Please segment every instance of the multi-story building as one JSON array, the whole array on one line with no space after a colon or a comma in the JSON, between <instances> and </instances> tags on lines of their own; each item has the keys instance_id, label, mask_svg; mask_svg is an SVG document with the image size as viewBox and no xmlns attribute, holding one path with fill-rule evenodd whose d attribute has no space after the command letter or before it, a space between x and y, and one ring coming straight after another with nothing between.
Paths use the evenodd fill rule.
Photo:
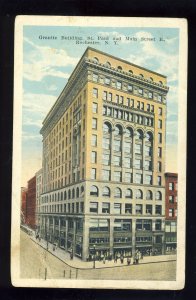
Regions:
<instances>
[{"instance_id":1,"label":"multi-story building","mask_svg":"<svg viewBox=\"0 0 196 300\"><path fill-rule=\"evenodd\" d=\"M24 224L26 223L26 219L27 211L26 213L27 201L27 188L25 187L21 187L21 223Z\"/></svg>"},{"instance_id":2,"label":"multi-story building","mask_svg":"<svg viewBox=\"0 0 196 300\"><path fill-rule=\"evenodd\" d=\"M136 249L141 250L144 254L153 251L164 254L165 248L164 234L165 228L165 138L166 100L168 89L165 76L92 48L87 48L70 77L65 87L46 117L41 130L43 137L43 191L40 209L40 227L42 237L46 238L85 260L89 254L104 255L113 255L117 253L122 253L126 256L134 253Z\"/></svg>"},{"instance_id":3,"label":"multi-story building","mask_svg":"<svg viewBox=\"0 0 196 300\"><path fill-rule=\"evenodd\" d=\"M165 211L166 216L165 225L165 232L166 250L168 251L175 250L177 247L177 187L178 177L177 173L165 173L165 188L166 192L165 193L166 197L165 200L166 204Z\"/></svg>"},{"instance_id":4,"label":"multi-story building","mask_svg":"<svg viewBox=\"0 0 196 300\"><path fill-rule=\"evenodd\" d=\"M36 176L34 176L28 181L27 194L26 211L26 224L32 228L33 229L35 229L36 225L35 219L36 201Z\"/></svg>"},{"instance_id":5,"label":"multi-story building","mask_svg":"<svg viewBox=\"0 0 196 300\"><path fill-rule=\"evenodd\" d=\"M40 231L39 225L40 223L39 217L40 218L39 212L40 210L40 206L42 190L42 169L40 169L40 170L36 172L35 177L36 175L36 221L37 231Z\"/></svg>"}]
</instances>

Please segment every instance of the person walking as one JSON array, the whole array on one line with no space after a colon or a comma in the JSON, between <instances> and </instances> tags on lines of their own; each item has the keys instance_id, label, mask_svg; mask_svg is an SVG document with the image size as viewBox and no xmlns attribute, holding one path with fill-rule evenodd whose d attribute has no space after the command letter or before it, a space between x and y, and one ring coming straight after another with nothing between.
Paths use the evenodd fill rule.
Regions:
<instances>
[{"instance_id":1,"label":"person walking","mask_svg":"<svg viewBox=\"0 0 196 300\"><path fill-rule=\"evenodd\" d=\"M127 257L127 265L130 265L131 264L131 260L130 257Z\"/></svg>"},{"instance_id":2,"label":"person walking","mask_svg":"<svg viewBox=\"0 0 196 300\"><path fill-rule=\"evenodd\" d=\"M103 260L103 264L105 264L106 260L106 258L104 254Z\"/></svg>"},{"instance_id":3,"label":"person walking","mask_svg":"<svg viewBox=\"0 0 196 300\"><path fill-rule=\"evenodd\" d=\"M120 259L122 265L124 261L124 259L123 254L121 254Z\"/></svg>"}]
</instances>

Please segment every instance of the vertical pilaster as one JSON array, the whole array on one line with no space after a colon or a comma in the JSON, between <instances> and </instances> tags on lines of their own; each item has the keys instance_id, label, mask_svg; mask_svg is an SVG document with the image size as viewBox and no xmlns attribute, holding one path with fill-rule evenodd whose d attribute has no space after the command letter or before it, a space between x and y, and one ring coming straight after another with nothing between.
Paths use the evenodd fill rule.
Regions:
<instances>
[{"instance_id":1,"label":"vertical pilaster","mask_svg":"<svg viewBox=\"0 0 196 300\"><path fill-rule=\"evenodd\" d=\"M110 244L110 253L113 257L113 251L114 237L114 218L110 218L110 242L109 240Z\"/></svg>"},{"instance_id":2,"label":"vertical pilaster","mask_svg":"<svg viewBox=\"0 0 196 300\"><path fill-rule=\"evenodd\" d=\"M82 256L82 260L86 261L86 259L89 254L89 222L90 222L89 218L84 218L83 221L83 247Z\"/></svg>"},{"instance_id":3,"label":"vertical pilaster","mask_svg":"<svg viewBox=\"0 0 196 300\"><path fill-rule=\"evenodd\" d=\"M67 247L68 233L68 219L66 219L65 224L66 225L65 230L65 251L67 251Z\"/></svg>"},{"instance_id":4,"label":"vertical pilaster","mask_svg":"<svg viewBox=\"0 0 196 300\"><path fill-rule=\"evenodd\" d=\"M75 255L75 251L76 241L76 219L73 219L73 239L72 243L73 255Z\"/></svg>"},{"instance_id":5,"label":"vertical pilaster","mask_svg":"<svg viewBox=\"0 0 196 300\"><path fill-rule=\"evenodd\" d=\"M132 220L132 256L134 257L136 249L136 220L134 217Z\"/></svg>"}]
</instances>

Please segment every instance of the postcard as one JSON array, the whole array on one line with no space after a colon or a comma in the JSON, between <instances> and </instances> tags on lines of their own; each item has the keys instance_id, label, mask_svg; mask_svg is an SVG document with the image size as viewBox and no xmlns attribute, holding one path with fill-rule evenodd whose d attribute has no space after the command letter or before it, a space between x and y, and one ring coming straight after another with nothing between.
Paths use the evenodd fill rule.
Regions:
<instances>
[{"instance_id":1,"label":"postcard","mask_svg":"<svg viewBox=\"0 0 196 300\"><path fill-rule=\"evenodd\" d=\"M159 18L76 17L34 16L17 16L15 24L14 96L13 164L11 267L12 284L17 287L101 288L130 289L183 289L185 281L185 222L186 200L186 133L187 81L187 21L183 19Z\"/></svg>"}]
</instances>

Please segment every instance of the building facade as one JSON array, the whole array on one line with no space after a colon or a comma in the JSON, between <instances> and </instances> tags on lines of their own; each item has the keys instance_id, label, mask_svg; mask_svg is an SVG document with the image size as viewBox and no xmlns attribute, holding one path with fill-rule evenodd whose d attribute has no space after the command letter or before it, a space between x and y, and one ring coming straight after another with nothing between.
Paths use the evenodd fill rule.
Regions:
<instances>
[{"instance_id":1,"label":"building facade","mask_svg":"<svg viewBox=\"0 0 196 300\"><path fill-rule=\"evenodd\" d=\"M27 188L25 187L21 187L21 224L25 224L26 223L26 219L27 211L26 212L27 204Z\"/></svg>"},{"instance_id":2,"label":"building facade","mask_svg":"<svg viewBox=\"0 0 196 300\"><path fill-rule=\"evenodd\" d=\"M43 136L43 185L39 215L40 219L40 232L43 238L56 243L67 251L71 251L84 260L90 255L113 255L117 253L127 256L133 254L137 249L146 254L151 252L160 253L165 252L165 145L166 97L168 90L166 77L146 69L92 48L87 48L70 77L64 89L44 120L41 132Z\"/></svg>"},{"instance_id":3,"label":"building facade","mask_svg":"<svg viewBox=\"0 0 196 300\"><path fill-rule=\"evenodd\" d=\"M33 229L35 229L36 225L35 215L36 209L36 176L33 176L28 182L27 192L26 217L26 224Z\"/></svg>"},{"instance_id":4,"label":"building facade","mask_svg":"<svg viewBox=\"0 0 196 300\"><path fill-rule=\"evenodd\" d=\"M165 192L166 198L166 219L165 230L166 250L169 252L173 250L176 250L177 246L177 191L178 177L177 173L165 173L165 186L166 194Z\"/></svg>"},{"instance_id":5,"label":"building facade","mask_svg":"<svg viewBox=\"0 0 196 300\"><path fill-rule=\"evenodd\" d=\"M40 231L39 225L40 223L40 214L39 216L40 208L41 199L42 189L42 167L38 172L37 171L35 175L36 179L36 230L39 231Z\"/></svg>"}]
</instances>

